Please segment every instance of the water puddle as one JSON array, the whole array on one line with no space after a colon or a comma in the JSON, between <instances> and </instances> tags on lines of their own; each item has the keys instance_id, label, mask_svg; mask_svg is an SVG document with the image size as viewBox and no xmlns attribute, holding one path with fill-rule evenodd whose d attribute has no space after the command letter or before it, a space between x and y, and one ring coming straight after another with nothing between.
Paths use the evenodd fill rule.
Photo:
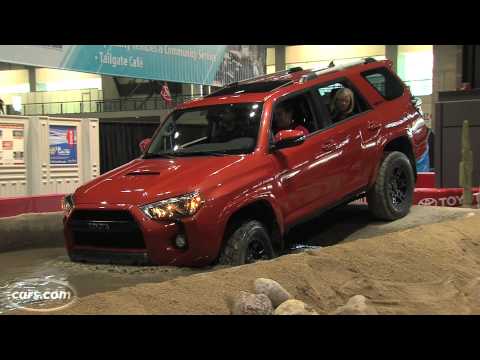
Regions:
<instances>
[{"instance_id":1,"label":"water puddle","mask_svg":"<svg viewBox=\"0 0 480 360\"><path fill-rule=\"evenodd\" d=\"M288 252L287 255L290 254L295 254L304 252L308 250L317 250L323 248L320 246L311 245L301 244L295 244L290 247Z\"/></svg>"}]
</instances>

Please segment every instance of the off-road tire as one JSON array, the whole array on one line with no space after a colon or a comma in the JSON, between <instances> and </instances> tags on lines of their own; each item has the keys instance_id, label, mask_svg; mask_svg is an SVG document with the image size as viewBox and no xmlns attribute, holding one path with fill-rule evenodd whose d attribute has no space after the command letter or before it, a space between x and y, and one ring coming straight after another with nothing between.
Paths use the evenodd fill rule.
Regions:
<instances>
[{"instance_id":1,"label":"off-road tire","mask_svg":"<svg viewBox=\"0 0 480 360\"><path fill-rule=\"evenodd\" d=\"M406 216L409 212L412 204L415 184L413 169L409 159L405 154L397 151L386 152L380 166L376 181L372 188L367 193L367 198L369 210L376 219L383 220L392 221ZM404 198L399 202L398 198ZM401 187L404 191L400 190ZM397 185L402 184L402 186Z\"/></svg>"},{"instance_id":2,"label":"off-road tire","mask_svg":"<svg viewBox=\"0 0 480 360\"><path fill-rule=\"evenodd\" d=\"M218 261L219 264L236 266L254 262L260 260L266 260L274 257L274 252L271 244L271 240L267 230L266 229L263 224L255 220L251 220L245 222L238 227L227 240ZM252 247L258 246L263 246L264 251L263 258L253 261L249 255L252 251Z\"/></svg>"}]
</instances>

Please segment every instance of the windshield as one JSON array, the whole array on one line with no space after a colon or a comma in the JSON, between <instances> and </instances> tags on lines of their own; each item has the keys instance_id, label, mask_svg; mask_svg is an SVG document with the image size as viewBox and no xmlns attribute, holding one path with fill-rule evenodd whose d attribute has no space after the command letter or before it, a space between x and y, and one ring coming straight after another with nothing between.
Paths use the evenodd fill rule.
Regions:
<instances>
[{"instance_id":1,"label":"windshield","mask_svg":"<svg viewBox=\"0 0 480 360\"><path fill-rule=\"evenodd\" d=\"M233 154L243 154L252 152L256 145L262 110L262 105L257 103L244 103L240 104L229 104L175 111L168 118L157 133L144 158L167 156L224 155Z\"/></svg>"}]
</instances>

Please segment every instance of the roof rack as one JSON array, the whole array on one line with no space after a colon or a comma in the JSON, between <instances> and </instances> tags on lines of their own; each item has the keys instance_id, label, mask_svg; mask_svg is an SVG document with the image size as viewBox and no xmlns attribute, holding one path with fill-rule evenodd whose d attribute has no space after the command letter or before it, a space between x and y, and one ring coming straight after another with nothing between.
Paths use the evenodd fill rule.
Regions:
<instances>
[{"instance_id":1,"label":"roof rack","mask_svg":"<svg viewBox=\"0 0 480 360\"><path fill-rule=\"evenodd\" d=\"M293 68L285 70L283 70L273 73L258 76L250 78L233 83L227 85L225 86L229 86L243 83L252 81L256 81L267 80L271 78L288 75L296 72L303 71L303 67L293 67Z\"/></svg>"},{"instance_id":2,"label":"roof rack","mask_svg":"<svg viewBox=\"0 0 480 360\"><path fill-rule=\"evenodd\" d=\"M293 67L293 68L272 73L254 77L243 80L230 83L220 88L205 97L211 97L216 96L215 94L220 91L246 83L256 81L268 80L272 78L283 76L304 70L302 67ZM294 81L289 81L286 83L281 85L277 88L273 89L274 90L290 84Z\"/></svg>"},{"instance_id":3,"label":"roof rack","mask_svg":"<svg viewBox=\"0 0 480 360\"><path fill-rule=\"evenodd\" d=\"M308 72L300 77L299 83L304 83L311 80L317 78L320 72L323 73L342 70L347 68L362 64L367 64L377 62L377 60L371 57L368 57L360 60L356 60L346 64L339 65L335 65L333 59L329 64L327 68L323 68L313 69ZM218 89L214 92L205 97L214 97L216 93L226 89L238 86L246 83L259 81L266 81L275 79L275 78L284 76L305 70L301 67L294 67L289 69L280 71L274 73L262 75L239 81L233 82L222 87ZM282 87L292 84L294 80L291 80L272 90L276 90Z\"/></svg>"},{"instance_id":4,"label":"roof rack","mask_svg":"<svg viewBox=\"0 0 480 360\"><path fill-rule=\"evenodd\" d=\"M299 81L300 83L304 83L311 80L315 79L321 71L323 73L337 71L349 68L355 66L363 64L367 64L377 62L377 60L371 57L368 57L360 60L355 60L351 62L345 64L339 65L335 65L333 59L329 64L327 68L313 69L308 73L302 76Z\"/></svg>"}]
</instances>

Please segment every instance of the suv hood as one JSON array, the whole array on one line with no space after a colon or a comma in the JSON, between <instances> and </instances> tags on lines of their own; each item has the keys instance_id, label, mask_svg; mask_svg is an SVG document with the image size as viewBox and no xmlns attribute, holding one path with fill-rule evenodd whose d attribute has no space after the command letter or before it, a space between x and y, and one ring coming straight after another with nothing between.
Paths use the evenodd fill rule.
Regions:
<instances>
[{"instance_id":1,"label":"suv hood","mask_svg":"<svg viewBox=\"0 0 480 360\"><path fill-rule=\"evenodd\" d=\"M223 170L244 159L244 156L227 156L221 157L205 156L197 157L166 159L137 159L109 172L77 189L74 196L75 204L118 204L141 205L191 192L197 190L202 182L213 176L220 176Z\"/></svg>"}]
</instances>

